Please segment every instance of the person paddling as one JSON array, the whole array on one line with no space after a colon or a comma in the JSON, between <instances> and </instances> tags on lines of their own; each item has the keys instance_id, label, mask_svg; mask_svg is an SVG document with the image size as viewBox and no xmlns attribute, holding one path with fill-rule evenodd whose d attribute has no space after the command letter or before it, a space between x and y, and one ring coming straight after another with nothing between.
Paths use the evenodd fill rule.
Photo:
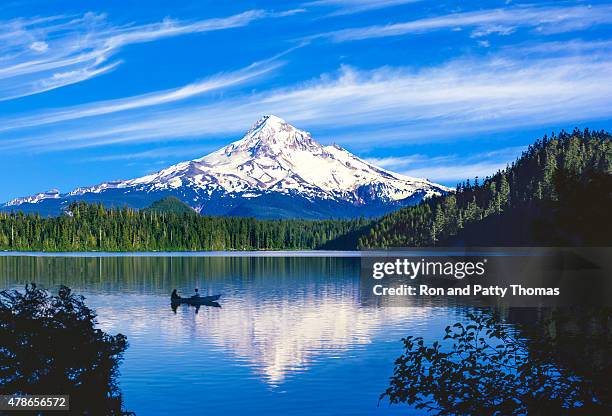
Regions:
<instances>
[{"instance_id":1,"label":"person paddling","mask_svg":"<svg viewBox=\"0 0 612 416\"><path fill-rule=\"evenodd\" d=\"M177 289L174 289L171 294L171 299L174 300L180 299L180 297L177 292Z\"/></svg>"},{"instance_id":2,"label":"person paddling","mask_svg":"<svg viewBox=\"0 0 612 416\"><path fill-rule=\"evenodd\" d=\"M196 287L194 290L195 290L195 294L191 297L194 298L199 298L200 296L199 291Z\"/></svg>"}]
</instances>

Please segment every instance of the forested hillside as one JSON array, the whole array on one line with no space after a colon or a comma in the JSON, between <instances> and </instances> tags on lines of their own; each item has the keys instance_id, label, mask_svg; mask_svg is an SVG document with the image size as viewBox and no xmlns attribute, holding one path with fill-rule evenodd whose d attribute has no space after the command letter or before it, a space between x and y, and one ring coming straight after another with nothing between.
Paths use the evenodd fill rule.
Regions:
<instances>
[{"instance_id":1,"label":"forested hillside","mask_svg":"<svg viewBox=\"0 0 612 416\"><path fill-rule=\"evenodd\" d=\"M566 132L539 140L525 151L520 158L503 170L481 181L477 178L458 185L456 193L431 199L414 207L407 207L385 216L373 226L368 234L360 239L360 247L390 247L452 245L519 245L540 244L563 245L610 245L612 238L612 136L607 133L574 130L571 134Z\"/></svg>"},{"instance_id":2,"label":"forested hillside","mask_svg":"<svg viewBox=\"0 0 612 416\"><path fill-rule=\"evenodd\" d=\"M188 214L196 215L196 212L192 208L177 198L172 196L158 200L154 202L149 207L144 209L145 211L163 213Z\"/></svg>"},{"instance_id":3,"label":"forested hillside","mask_svg":"<svg viewBox=\"0 0 612 416\"><path fill-rule=\"evenodd\" d=\"M62 216L45 218L36 214L10 213L0 213L0 250L61 251L125 251L236 250L341 248L336 246L335 241L341 237L339 241L355 246L360 232L369 222L363 219L347 221L339 220L258 220L251 218L229 217L207 217L196 215L192 212L160 212L154 209L137 211L129 208L107 209L100 205L92 205L80 202L72 204ZM345 242L347 236L355 235L350 242Z\"/></svg>"}]
</instances>

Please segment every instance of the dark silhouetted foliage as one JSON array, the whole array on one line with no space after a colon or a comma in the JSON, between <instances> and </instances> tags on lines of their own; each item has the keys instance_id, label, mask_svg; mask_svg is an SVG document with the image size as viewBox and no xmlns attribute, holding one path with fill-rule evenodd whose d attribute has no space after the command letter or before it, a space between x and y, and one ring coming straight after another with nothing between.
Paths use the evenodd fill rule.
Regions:
<instances>
[{"instance_id":1,"label":"dark silhouetted foliage","mask_svg":"<svg viewBox=\"0 0 612 416\"><path fill-rule=\"evenodd\" d=\"M84 304L84 298L73 294L69 288L61 287L57 295L51 295L33 284L26 286L24 293L13 290L0 292L0 394L45 394L70 395L70 406L72 414L121 415L121 395L116 381L118 365L128 344L125 336L120 334L112 336L96 328L96 314Z\"/></svg>"},{"instance_id":2,"label":"dark silhouetted foliage","mask_svg":"<svg viewBox=\"0 0 612 416\"><path fill-rule=\"evenodd\" d=\"M573 371L560 364L554 351L555 342L547 331L540 331L537 338L526 341L490 314L468 314L468 324L460 323L447 327L444 341L426 345L423 338L410 336L402 340L406 351L395 361L395 370L388 389L381 396L381 400L387 398L391 404L405 403L438 415L515 415L610 414L610 404L597 394L598 390L592 381L579 376Z\"/></svg>"}]
</instances>

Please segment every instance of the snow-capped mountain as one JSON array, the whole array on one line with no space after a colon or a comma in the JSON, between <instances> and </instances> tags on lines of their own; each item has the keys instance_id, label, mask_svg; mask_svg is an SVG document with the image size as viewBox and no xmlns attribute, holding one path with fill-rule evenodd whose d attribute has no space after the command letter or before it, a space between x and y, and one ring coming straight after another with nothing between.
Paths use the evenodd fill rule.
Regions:
<instances>
[{"instance_id":1,"label":"snow-capped mountain","mask_svg":"<svg viewBox=\"0 0 612 416\"><path fill-rule=\"evenodd\" d=\"M449 192L449 188L421 179L404 176L377 167L359 158L337 145L324 146L314 140L309 133L295 128L278 117L270 115L262 118L240 139L204 157L176 164L153 174L130 180L106 182L95 186L78 188L66 194L53 190L28 197L15 199L5 204L3 209L17 209L50 213L57 213L72 200L100 201L108 205L129 205L139 209L165 196L176 196L201 213L213 215L245 215L261 217L297 217L312 218L366 216L378 215L404 205L417 203L424 198Z\"/></svg>"},{"instance_id":2,"label":"snow-capped mountain","mask_svg":"<svg viewBox=\"0 0 612 416\"><path fill-rule=\"evenodd\" d=\"M38 193L27 197L23 197L14 199L3 205L7 207L12 206L16 206L27 203L31 204L35 204L43 200L48 199L58 199L61 195L59 189L52 189L45 192Z\"/></svg>"}]
</instances>

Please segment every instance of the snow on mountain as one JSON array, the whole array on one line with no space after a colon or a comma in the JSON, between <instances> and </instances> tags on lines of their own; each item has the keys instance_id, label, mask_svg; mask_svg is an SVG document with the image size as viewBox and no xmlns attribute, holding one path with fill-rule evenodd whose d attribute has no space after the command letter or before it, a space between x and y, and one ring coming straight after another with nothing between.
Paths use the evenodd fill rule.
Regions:
<instances>
[{"instance_id":1,"label":"snow on mountain","mask_svg":"<svg viewBox=\"0 0 612 416\"><path fill-rule=\"evenodd\" d=\"M58 199L61 195L59 189L51 189L51 190L33 195L32 196L16 198L4 204L4 206L8 207L13 206L17 206L26 203L34 204L46 199Z\"/></svg>"},{"instance_id":2,"label":"snow on mountain","mask_svg":"<svg viewBox=\"0 0 612 416\"><path fill-rule=\"evenodd\" d=\"M323 201L330 207L335 203L357 207L366 207L370 204L403 205L402 201L415 201L452 190L424 179L407 177L377 167L359 158L337 145L324 146L314 140L309 133L295 128L278 117L271 115L262 118L249 130L243 138L201 158L176 164L153 174L131 180L107 182L95 186L78 188L67 194L60 195L56 190L26 198L22 198L11 201L5 206L17 206L23 203L35 204L49 198L80 199L92 199L104 202L104 194L121 195L132 201L135 195L176 195L198 211L215 214L225 213L220 207L233 214L231 210L245 201L272 195L303 198L313 204ZM238 199L243 202L227 202Z\"/></svg>"}]
</instances>

